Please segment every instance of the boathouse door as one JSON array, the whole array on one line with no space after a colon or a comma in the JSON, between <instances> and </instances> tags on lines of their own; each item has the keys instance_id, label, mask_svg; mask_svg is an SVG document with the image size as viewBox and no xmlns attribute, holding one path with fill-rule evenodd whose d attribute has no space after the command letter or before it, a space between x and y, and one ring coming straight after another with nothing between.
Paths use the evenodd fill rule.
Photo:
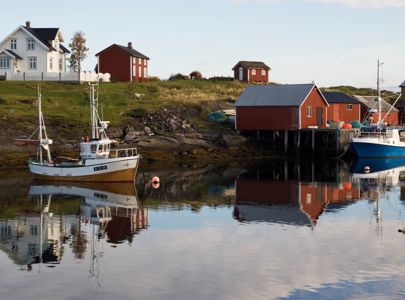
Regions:
<instances>
[{"instance_id":1,"label":"boathouse door","mask_svg":"<svg viewBox=\"0 0 405 300\"><path fill-rule=\"evenodd\" d=\"M323 126L323 108L319 107L317 109L317 126Z\"/></svg>"}]
</instances>

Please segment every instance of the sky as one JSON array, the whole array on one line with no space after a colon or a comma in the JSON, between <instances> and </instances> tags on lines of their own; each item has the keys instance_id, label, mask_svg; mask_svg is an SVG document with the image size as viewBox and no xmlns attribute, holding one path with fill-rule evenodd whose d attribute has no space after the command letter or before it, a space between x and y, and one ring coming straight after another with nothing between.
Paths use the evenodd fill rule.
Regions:
<instances>
[{"instance_id":1,"label":"sky","mask_svg":"<svg viewBox=\"0 0 405 300\"><path fill-rule=\"evenodd\" d=\"M73 0L63 2L19 0L19 10L12 1L2 2L2 14L0 30L0 39L4 38L20 25L29 19L32 27L60 27L67 46L74 32L79 30L85 33L90 50L86 59L83 63L84 69L93 70L97 62L95 54L114 43L124 45L131 41L135 49L150 57L149 75L165 79L176 73L188 74L194 70L200 70L205 77L218 76L232 76L232 67L240 60L262 61L271 67L270 81L281 83L308 83L313 81L322 87L345 85L360 87L376 87L377 58L383 61L383 88L394 89L405 80L405 0L169 0L117 0L113 1Z\"/></svg>"}]
</instances>

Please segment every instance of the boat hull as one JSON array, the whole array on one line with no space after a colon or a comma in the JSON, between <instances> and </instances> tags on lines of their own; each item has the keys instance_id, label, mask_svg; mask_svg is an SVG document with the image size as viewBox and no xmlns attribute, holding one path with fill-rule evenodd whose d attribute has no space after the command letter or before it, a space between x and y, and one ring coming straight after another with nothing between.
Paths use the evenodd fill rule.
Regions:
<instances>
[{"instance_id":1,"label":"boat hull","mask_svg":"<svg viewBox=\"0 0 405 300\"><path fill-rule=\"evenodd\" d=\"M29 167L30 171L36 178L41 180L64 181L89 182L132 182L135 180L140 158L138 155L133 157L127 158L108 159L104 160L92 161L88 164L81 166L65 167L67 166L57 166L41 164L34 162L29 162Z\"/></svg>"},{"instance_id":2,"label":"boat hull","mask_svg":"<svg viewBox=\"0 0 405 300\"><path fill-rule=\"evenodd\" d=\"M395 157L405 157L405 146L400 146L390 145L379 143L374 143L360 142L352 141L350 145L354 151L357 157L361 158L384 157L382 158Z\"/></svg>"}]
</instances>

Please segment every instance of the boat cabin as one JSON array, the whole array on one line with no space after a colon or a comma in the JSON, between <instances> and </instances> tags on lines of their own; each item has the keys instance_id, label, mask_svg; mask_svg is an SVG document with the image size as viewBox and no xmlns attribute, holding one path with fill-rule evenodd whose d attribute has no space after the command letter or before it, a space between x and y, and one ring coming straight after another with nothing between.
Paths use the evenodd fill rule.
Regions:
<instances>
[{"instance_id":1,"label":"boat cabin","mask_svg":"<svg viewBox=\"0 0 405 300\"><path fill-rule=\"evenodd\" d=\"M80 155L82 159L93 159L108 158L110 153L110 149L111 141L110 139L102 139L100 140L92 140L87 142L87 141L80 143Z\"/></svg>"}]
</instances>

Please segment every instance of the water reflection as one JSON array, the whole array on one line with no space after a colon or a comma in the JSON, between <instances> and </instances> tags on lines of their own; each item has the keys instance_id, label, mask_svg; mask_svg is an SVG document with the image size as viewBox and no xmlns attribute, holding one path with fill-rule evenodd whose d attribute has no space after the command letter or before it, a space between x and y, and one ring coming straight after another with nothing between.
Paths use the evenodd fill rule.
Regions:
<instances>
[{"instance_id":1,"label":"water reflection","mask_svg":"<svg viewBox=\"0 0 405 300\"><path fill-rule=\"evenodd\" d=\"M338 161L334 161L334 164L322 169L313 162L298 164L293 162L283 161L281 165L274 163L270 168L266 166L243 174L236 179L236 201L234 211L234 216L237 220L245 222L260 221L298 225L314 226L327 207L329 211L341 208L352 203L360 198L360 186L351 182L350 175L345 165Z\"/></svg>"},{"instance_id":2,"label":"water reflection","mask_svg":"<svg viewBox=\"0 0 405 300\"><path fill-rule=\"evenodd\" d=\"M31 271L33 264L47 264L48 268L60 263L64 255L65 247L69 246L77 259L84 259L89 241L91 248L90 255L96 260L96 243L104 239L107 243L118 244L125 242L132 243L134 235L148 226L148 210L139 206L135 187L133 184L119 183L93 185L84 183L80 184L53 185L48 183L43 185L34 184L29 187L28 195L31 201L22 207L17 207L13 216L0 219L0 247L18 265ZM91 226L91 232L84 230L85 225Z\"/></svg>"}]
</instances>

